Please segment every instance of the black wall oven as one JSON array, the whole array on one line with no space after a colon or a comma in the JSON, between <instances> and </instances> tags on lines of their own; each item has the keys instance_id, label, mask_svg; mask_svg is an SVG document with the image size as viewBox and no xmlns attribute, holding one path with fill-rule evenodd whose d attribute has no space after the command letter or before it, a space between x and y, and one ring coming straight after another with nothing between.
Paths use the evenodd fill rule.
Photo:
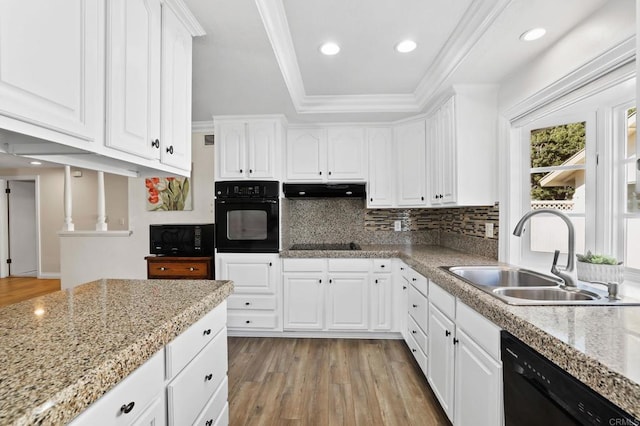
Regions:
<instances>
[{"instance_id":1,"label":"black wall oven","mask_svg":"<svg viewBox=\"0 0 640 426\"><path fill-rule=\"evenodd\" d=\"M215 183L215 200L216 248L218 252L253 253L277 253L279 249L279 183L275 181L224 181Z\"/></svg>"}]
</instances>

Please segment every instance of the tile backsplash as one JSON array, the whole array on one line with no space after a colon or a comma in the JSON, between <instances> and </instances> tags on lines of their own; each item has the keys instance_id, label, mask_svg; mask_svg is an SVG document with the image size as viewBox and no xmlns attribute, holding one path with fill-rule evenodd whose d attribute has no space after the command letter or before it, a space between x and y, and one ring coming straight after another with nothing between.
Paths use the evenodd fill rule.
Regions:
<instances>
[{"instance_id":1,"label":"tile backsplash","mask_svg":"<svg viewBox=\"0 0 640 426\"><path fill-rule=\"evenodd\" d=\"M283 199L282 214L283 228L287 230L283 235L283 249L295 243L337 243L354 241L363 244L428 244L439 245L497 259L499 226L499 205L490 206L426 209L366 209L365 200L345 199ZM494 235L490 238L485 237L485 223L493 223ZM402 224L402 232L394 232L394 223L398 219Z\"/></svg>"}]
</instances>

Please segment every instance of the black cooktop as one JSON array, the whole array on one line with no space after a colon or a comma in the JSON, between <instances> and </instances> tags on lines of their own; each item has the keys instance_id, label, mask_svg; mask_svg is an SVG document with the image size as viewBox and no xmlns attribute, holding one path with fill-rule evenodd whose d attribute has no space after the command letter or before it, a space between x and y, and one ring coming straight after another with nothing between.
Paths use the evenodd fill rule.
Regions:
<instances>
[{"instance_id":1,"label":"black cooktop","mask_svg":"<svg viewBox=\"0 0 640 426\"><path fill-rule=\"evenodd\" d=\"M356 243L353 242L349 243L311 243L293 244L290 248L290 250L361 250L361 246Z\"/></svg>"}]
</instances>

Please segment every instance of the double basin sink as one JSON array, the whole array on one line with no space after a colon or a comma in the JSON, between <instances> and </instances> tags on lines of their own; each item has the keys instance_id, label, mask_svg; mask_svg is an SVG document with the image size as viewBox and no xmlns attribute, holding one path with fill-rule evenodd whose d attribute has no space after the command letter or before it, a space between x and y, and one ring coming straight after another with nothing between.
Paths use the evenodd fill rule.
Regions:
<instances>
[{"instance_id":1,"label":"double basin sink","mask_svg":"<svg viewBox=\"0 0 640 426\"><path fill-rule=\"evenodd\" d=\"M640 301L623 297L619 298L609 298L607 294L585 289L581 287L566 287L561 279L513 266L447 266L442 269L483 291L511 305L640 305Z\"/></svg>"}]
</instances>

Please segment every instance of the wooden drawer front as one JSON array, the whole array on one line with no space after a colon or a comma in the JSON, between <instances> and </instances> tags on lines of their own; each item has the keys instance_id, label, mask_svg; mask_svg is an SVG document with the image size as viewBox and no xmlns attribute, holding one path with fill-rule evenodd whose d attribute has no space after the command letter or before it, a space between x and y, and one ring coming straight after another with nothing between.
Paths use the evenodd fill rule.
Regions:
<instances>
[{"instance_id":1,"label":"wooden drawer front","mask_svg":"<svg viewBox=\"0 0 640 426\"><path fill-rule=\"evenodd\" d=\"M462 329L479 345L491 355L495 360L501 360L500 349L500 328L489 320L460 301L457 301L456 312L456 326Z\"/></svg>"},{"instance_id":2,"label":"wooden drawer front","mask_svg":"<svg viewBox=\"0 0 640 426\"><path fill-rule=\"evenodd\" d=\"M78 417L72 421L71 425L95 425L99 424L122 425L132 424L135 419L141 415L154 399L163 391L164 383L164 351L161 350L150 359L103 396ZM133 403L131 411L124 413L120 408Z\"/></svg>"},{"instance_id":3,"label":"wooden drawer front","mask_svg":"<svg viewBox=\"0 0 640 426\"><path fill-rule=\"evenodd\" d=\"M283 259L283 272L325 272L327 264L325 259Z\"/></svg>"},{"instance_id":4,"label":"wooden drawer front","mask_svg":"<svg viewBox=\"0 0 640 426\"><path fill-rule=\"evenodd\" d=\"M412 317L409 317L407 327L408 325L408 332L414 339L420 348L426 353L428 352L428 341L427 336L424 330L419 327Z\"/></svg>"},{"instance_id":5,"label":"wooden drawer front","mask_svg":"<svg viewBox=\"0 0 640 426\"><path fill-rule=\"evenodd\" d=\"M167 387L169 425L174 425L178 426L192 424L226 376L227 372L227 332L223 329Z\"/></svg>"},{"instance_id":6,"label":"wooden drawer front","mask_svg":"<svg viewBox=\"0 0 640 426\"><path fill-rule=\"evenodd\" d=\"M228 328L248 328L255 329L253 328L266 329L275 329L277 326L277 314L273 313L257 313L249 311L229 311L228 320Z\"/></svg>"},{"instance_id":7,"label":"wooden drawer front","mask_svg":"<svg viewBox=\"0 0 640 426\"><path fill-rule=\"evenodd\" d=\"M207 279L210 277L209 262L204 261L200 262L185 262L176 261L172 262L150 262L148 265L148 274L150 278L169 278L173 277L178 278L185 277L195 279Z\"/></svg>"},{"instance_id":8,"label":"wooden drawer front","mask_svg":"<svg viewBox=\"0 0 640 426\"><path fill-rule=\"evenodd\" d=\"M391 273L392 271L392 263L391 259L374 259L373 262L373 272Z\"/></svg>"},{"instance_id":9,"label":"wooden drawer front","mask_svg":"<svg viewBox=\"0 0 640 426\"><path fill-rule=\"evenodd\" d=\"M371 266L371 259L360 259L347 258L343 259L328 259L328 272L361 272L368 273Z\"/></svg>"},{"instance_id":10,"label":"wooden drawer front","mask_svg":"<svg viewBox=\"0 0 640 426\"><path fill-rule=\"evenodd\" d=\"M275 296L260 296L234 294L227 297L228 309L259 310L275 310L277 305Z\"/></svg>"},{"instance_id":11,"label":"wooden drawer front","mask_svg":"<svg viewBox=\"0 0 640 426\"><path fill-rule=\"evenodd\" d=\"M226 376L222 383L208 402L206 406L200 415L194 423L194 425L202 426L213 425L213 423L222 413L227 403L228 395L228 380Z\"/></svg>"},{"instance_id":12,"label":"wooden drawer front","mask_svg":"<svg viewBox=\"0 0 640 426\"><path fill-rule=\"evenodd\" d=\"M199 320L166 346L166 360L167 367L166 372L168 381L181 371L205 346L208 343L224 328L227 320L227 312L226 301L223 302Z\"/></svg>"},{"instance_id":13,"label":"wooden drawer front","mask_svg":"<svg viewBox=\"0 0 640 426\"><path fill-rule=\"evenodd\" d=\"M429 292L428 282L427 278L418 273L412 269L409 269L408 275L409 277L408 281L415 287L423 294L427 297L429 295L428 290Z\"/></svg>"},{"instance_id":14,"label":"wooden drawer front","mask_svg":"<svg viewBox=\"0 0 640 426\"><path fill-rule=\"evenodd\" d=\"M409 312L411 316L417 324L425 333L428 329L428 302L427 298L422 295L415 287L411 286L409 288Z\"/></svg>"},{"instance_id":15,"label":"wooden drawer front","mask_svg":"<svg viewBox=\"0 0 640 426\"><path fill-rule=\"evenodd\" d=\"M409 348L425 376L427 375L427 357L415 340L412 335L409 335L407 342Z\"/></svg>"},{"instance_id":16,"label":"wooden drawer front","mask_svg":"<svg viewBox=\"0 0 640 426\"><path fill-rule=\"evenodd\" d=\"M429 300L437 307L450 319L456 318L455 313L455 297L439 286L432 282L429 285Z\"/></svg>"}]
</instances>

